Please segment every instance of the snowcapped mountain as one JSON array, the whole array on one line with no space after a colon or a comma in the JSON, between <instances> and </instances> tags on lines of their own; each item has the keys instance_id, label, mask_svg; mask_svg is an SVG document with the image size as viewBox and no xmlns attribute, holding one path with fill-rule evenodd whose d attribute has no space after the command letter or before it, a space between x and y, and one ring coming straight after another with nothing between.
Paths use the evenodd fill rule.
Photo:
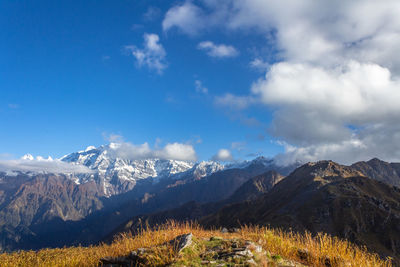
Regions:
<instances>
[{"instance_id":1,"label":"snowcapped mountain","mask_svg":"<svg viewBox=\"0 0 400 267\"><path fill-rule=\"evenodd\" d=\"M108 145L104 145L97 148L90 146L86 150L73 153L62 157L61 160L65 162L79 164L83 165L98 172L101 176L108 177L116 175L121 179L126 180L134 180L160 176L167 177L177 173L183 172L193 167L194 164L190 162L174 160L150 159L143 159L135 160L123 159L117 156L112 151L119 146L115 143L111 143Z\"/></svg>"},{"instance_id":2,"label":"snowcapped mountain","mask_svg":"<svg viewBox=\"0 0 400 267\"><path fill-rule=\"evenodd\" d=\"M196 163L178 160L156 159L155 158L130 160L119 157L114 152L120 145L116 143L109 143L111 144L101 146L97 148L92 146L82 151L69 154L61 158L61 161L69 163L84 165L95 172L91 174L77 174L77 183L83 183L94 180L98 183L101 183L104 188L104 194L108 196L125 192L133 188L138 180L150 178L155 178L154 181L156 182L164 178L171 177L177 179L181 179L186 177L198 179L224 169L224 165L211 161Z\"/></svg>"},{"instance_id":3,"label":"snowcapped mountain","mask_svg":"<svg viewBox=\"0 0 400 267\"><path fill-rule=\"evenodd\" d=\"M226 169L226 166L214 161L204 161L197 163L191 168L184 172L176 174L172 177L176 179L188 178L191 179L199 179L203 177L208 176L216 172Z\"/></svg>"},{"instance_id":4,"label":"snowcapped mountain","mask_svg":"<svg viewBox=\"0 0 400 267\"><path fill-rule=\"evenodd\" d=\"M126 147L119 143L112 143L96 147L90 146L84 150L69 154L59 159L38 157L34 158L30 153L26 155L18 161L18 167L16 170L14 165L6 166L8 176L18 174L19 172L30 175L55 173L64 175L78 184L85 184L89 182L94 182L102 195L109 196L120 194L129 191L136 185L138 181L146 179L152 183L156 183L163 179L168 178L176 180L192 181L208 176L216 172L228 169L253 169L258 170L281 169L273 159L259 157L251 161L244 161L225 165L215 161L204 161L196 163L195 162L169 159L151 158L129 157L130 153L135 156L135 153L130 146L128 155ZM282 174L287 174L283 169Z\"/></svg>"}]
</instances>

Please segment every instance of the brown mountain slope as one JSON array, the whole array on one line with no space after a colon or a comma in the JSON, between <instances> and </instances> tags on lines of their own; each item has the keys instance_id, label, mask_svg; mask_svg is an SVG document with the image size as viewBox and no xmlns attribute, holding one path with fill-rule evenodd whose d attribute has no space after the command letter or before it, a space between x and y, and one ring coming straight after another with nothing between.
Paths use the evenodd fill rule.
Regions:
<instances>
[{"instance_id":1,"label":"brown mountain slope","mask_svg":"<svg viewBox=\"0 0 400 267\"><path fill-rule=\"evenodd\" d=\"M53 175L49 174L33 176L24 175L8 176L4 173L0 173L0 250L31 249L36 249L44 247L57 247L66 245L91 244L96 242L127 220L134 216L176 208L188 202L193 201L202 203L219 201L228 197L240 186L250 178L272 168L280 168L264 158L259 158L252 161L241 169L229 169L218 172L199 180L188 179L184 176L177 180L172 178L160 180L157 184L150 180L139 181L131 191L107 199L103 197L96 183L88 183L77 185L65 175ZM292 167L283 167L282 171L289 171Z\"/></svg>"},{"instance_id":2,"label":"brown mountain slope","mask_svg":"<svg viewBox=\"0 0 400 267\"><path fill-rule=\"evenodd\" d=\"M184 222L185 221L195 221L207 215L214 213L227 204L239 202L246 200L250 200L255 199L260 196L269 191L277 182L281 181L285 177L274 171L268 171L268 172L258 175L250 179L239 187L229 198L216 202L200 203L193 201L188 202L176 208L144 215L134 217L125 222L106 237L103 241L112 241L113 236L121 232L134 232L144 226L153 226L162 224L172 219L173 220Z\"/></svg>"},{"instance_id":3,"label":"brown mountain slope","mask_svg":"<svg viewBox=\"0 0 400 267\"><path fill-rule=\"evenodd\" d=\"M230 203L246 201L247 200L253 200L266 193L272 189L272 187L283 179L284 179L284 176L275 171L270 171L254 177L249 180L240 187L230 196L226 202Z\"/></svg>"},{"instance_id":4,"label":"brown mountain slope","mask_svg":"<svg viewBox=\"0 0 400 267\"><path fill-rule=\"evenodd\" d=\"M362 161L363 162L358 162L350 166L354 169L358 170L366 176L376 180L384 182L395 186L400 187L400 163L389 163L375 158L366 162Z\"/></svg>"},{"instance_id":5,"label":"brown mountain slope","mask_svg":"<svg viewBox=\"0 0 400 267\"><path fill-rule=\"evenodd\" d=\"M68 220L75 221L80 220L92 212L101 208L102 204L100 199L102 195L94 183L88 183L81 185L77 185L69 178L62 175L43 175L32 176L23 175L13 176L0 176L0 250L6 250L14 248L21 240L34 238L47 230L41 226L46 223L53 220L60 220L64 221Z\"/></svg>"},{"instance_id":6,"label":"brown mountain slope","mask_svg":"<svg viewBox=\"0 0 400 267\"><path fill-rule=\"evenodd\" d=\"M366 245L370 250L377 252L384 256L393 256L400 259L400 189L375 180L363 177L357 170L328 161L323 161L316 163L310 163L300 167L273 188L270 192L254 201L249 201L225 207L215 214L205 217L200 221L204 224L210 226L225 226L230 227L242 224L250 224L269 225L286 229L290 228L301 231L306 230L316 233L324 232L347 239L358 244Z\"/></svg>"}]
</instances>

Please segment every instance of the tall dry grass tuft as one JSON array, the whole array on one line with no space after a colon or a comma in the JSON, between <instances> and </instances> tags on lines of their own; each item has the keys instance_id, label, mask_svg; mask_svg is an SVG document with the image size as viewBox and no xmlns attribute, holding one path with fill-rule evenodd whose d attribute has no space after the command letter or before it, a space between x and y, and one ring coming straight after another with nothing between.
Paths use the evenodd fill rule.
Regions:
<instances>
[{"instance_id":1,"label":"tall dry grass tuft","mask_svg":"<svg viewBox=\"0 0 400 267\"><path fill-rule=\"evenodd\" d=\"M345 262L347 266L374 266L391 267L392 263L388 260L382 260L375 254L368 253L365 248L358 247L346 241L323 234L312 237L310 233L301 234L293 232L285 232L264 227L255 227L243 226L238 233L222 233L216 230L205 230L197 224L189 222L179 223L170 220L168 223L151 228L147 226L141 227L134 236L130 233L119 234L111 244L101 244L97 246L83 247L73 247L53 249L44 249L37 251L25 251L0 254L0 266L4 267L25 266L61 267L68 266L98 266L101 258L123 256L128 254L133 250L143 247L154 247L170 240L181 234L191 232L197 238L209 238L213 236L222 236L226 238L241 238L257 242L272 254L280 256L314 266L325 266L327 258L332 266L343 266ZM164 249L155 249L154 253L148 260L154 267L173 262L175 256L172 250ZM307 252L305 257L299 251Z\"/></svg>"},{"instance_id":2,"label":"tall dry grass tuft","mask_svg":"<svg viewBox=\"0 0 400 267\"><path fill-rule=\"evenodd\" d=\"M264 248L273 254L277 254L282 256L314 266L352 266L357 267L362 266L366 267L383 266L388 267L392 266L391 259L382 260L377 254L369 252L365 247L359 247L345 240L342 240L336 237L332 237L327 234L320 233L315 236L308 232L302 234L290 231L286 232L279 229L270 229L266 227L252 226L243 226L240 232L242 238L250 239L255 242L259 242Z\"/></svg>"}]
</instances>

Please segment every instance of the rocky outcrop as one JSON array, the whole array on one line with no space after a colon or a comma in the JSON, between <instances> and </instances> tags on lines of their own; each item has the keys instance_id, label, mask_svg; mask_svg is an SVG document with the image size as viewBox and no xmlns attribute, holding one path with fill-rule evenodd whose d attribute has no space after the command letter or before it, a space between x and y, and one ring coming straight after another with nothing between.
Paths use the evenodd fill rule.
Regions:
<instances>
[{"instance_id":1,"label":"rocky outcrop","mask_svg":"<svg viewBox=\"0 0 400 267\"><path fill-rule=\"evenodd\" d=\"M102 258L99 266L108 267L150 266L217 266L278 266L276 267L284 266L301 267L306 265L293 261L285 259L278 255L273 255L254 242L237 238L231 239L226 239L216 236L207 239L203 238L196 238L190 233L181 235L170 241L153 248L140 248L123 257L107 258ZM168 246L175 253L174 257L162 262L161 261L155 262L150 259L160 258L158 254L168 250Z\"/></svg>"}]
</instances>

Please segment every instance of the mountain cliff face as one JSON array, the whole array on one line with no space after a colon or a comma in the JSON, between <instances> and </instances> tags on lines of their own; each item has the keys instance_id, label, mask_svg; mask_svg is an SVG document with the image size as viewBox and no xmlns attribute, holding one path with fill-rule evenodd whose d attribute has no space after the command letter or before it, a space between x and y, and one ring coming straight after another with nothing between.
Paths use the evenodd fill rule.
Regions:
<instances>
[{"instance_id":1,"label":"mountain cliff face","mask_svg":"<svg viewBox=\"0 0 400 267\"><path fill-rule=\"evenodd\" d=\"M207 216L200 221L206 225L236 226L240 223L247 224L269 225L286 229L290 228L299 231L309 230L313 233L324 232L347 239L358 244L366 245L370 249L385 256L400 257L400 189L396 187L366 177L360 172L350 167L340 165L330 161L324 161L315 163L309 163L297 169L290 175L274 186L270 192L254 200L227 206L215 214Z\"/></svg>"},{"instance_id":2,"label":"mountain cliff face","mask_svg":"<svg viewBox=\"0 0 400 267\"><path fill-rule=\"evenodd\" d=\"M61 175L41 174L33 177L22 174L15 176L5 176L3 172L0 177L0 249L5 250L13 249L23 238L34 238L39 232L47 230L39 227L49 221L56 219L66 221L70 220L74 221L82 219L91 213L102 208L103 205L100 199L103 195L101 189L97 187L94 182L78 185L68 177Z\"/></svg>"},{"instance_id":3,"label":"mountain cliff face","mask_svg":"<svg viewBox=\"0 0 400 267\"><path fill-rule=\"evenodd\" d=\"M365 162L358 162L350 166L354 169L358 170L366 176L376 180L381 181L394 186L400 187L400 163L390 163L382 161L378 159L374 158L369 161Z\"/></svg>"},{"instance_id":4,"label":"mountain cliff face","mask_svg":"<svg viewBox=\"0 0 400 267\"><path fill-rule=\"evenodd\" d=\"M274 185L275 185L283 179L284 179L284 176L275 171L269 171L259 175L252 178L245 183L240 187L229 197L228 202L232 203L237 202L241 202L255 199L264 194L270 191Z\"/></svg>"},{"instance_id":5,"label":"mountain cliff face","mask_svg":"<svg viewBox=\"0 0 400 267\"><path fill-rule=\"evenodd\" d=\"M268 192L273 186L285 177L274 171L268 171L249 179L240 186L233 186L230 188L237 188L232 194L218 194L222 200L204 203L198 202L198 199L190 201L178 207L145 215L136 216L123 223L111 232L103 241L111 241L114 235L121 232L125 232L129 231L133 232L145 225L153 226L162 224L171 219L184 222L185 221L196 221L207 215L217 212L219 209L228 204L254 199ZM238 173L233 169L212 175L218 180L227 179L234 181L235 177ZM222 176L220 175L225 172L228 175ZM217 188L223 192L223 188L219 187Z\"/></svg>"},{"instance_id":6,"label":"mountain cliff face","mask_svg":"<svg viewBox=\"0 0 400 267\"><path fill-rule=\"evenodd\" d=\"M84 174L78 175L79 178L78 183L84 183L88 181L97 181L103 185L104 194L108 196L126 192L133 188L138 180L149 178L163 178L172 176L172 175L184 172L192 168L195 165L191 162L172 160L151 159L131 160L120 158L113 152L118 148L119 144L111 143L111 144L98 147L88 147L86 150L73 153L62 157L61 160L65 162L84 165L95 171L95 174Z\"/></svg>"}]
</instances>

